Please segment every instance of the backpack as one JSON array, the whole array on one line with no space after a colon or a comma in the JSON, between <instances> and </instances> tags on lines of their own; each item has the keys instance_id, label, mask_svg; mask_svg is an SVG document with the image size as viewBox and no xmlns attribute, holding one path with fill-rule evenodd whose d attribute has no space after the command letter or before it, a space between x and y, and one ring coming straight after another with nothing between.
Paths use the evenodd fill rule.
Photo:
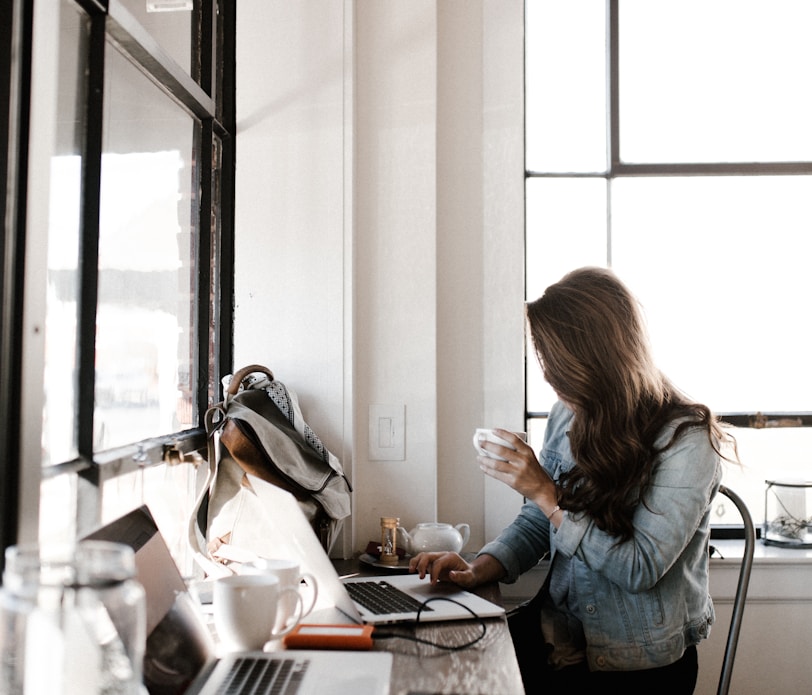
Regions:
<instances>
[{"instance_id":1,"label":"backpack","mask_svg":"<svg viewBox=\"0 0 812 695\"><path fill-rule=\"evenodd\" d=\"M189 525L189 540L197 561L209 575L231 573L230 565L262 557L273 557L273 549L263 542L263 524L271 523L264 516L259 494L261 485L272 485L285 490L295 497L326 552L331 549L351 508L351 486L338 459L326 448L304 420L295 393L276 380L270 370L260 365L250 365L238 371L228 380L223 401L209 408L205 417L208 445L208 478L194 506Z\"/></svg>"}]
</instances>

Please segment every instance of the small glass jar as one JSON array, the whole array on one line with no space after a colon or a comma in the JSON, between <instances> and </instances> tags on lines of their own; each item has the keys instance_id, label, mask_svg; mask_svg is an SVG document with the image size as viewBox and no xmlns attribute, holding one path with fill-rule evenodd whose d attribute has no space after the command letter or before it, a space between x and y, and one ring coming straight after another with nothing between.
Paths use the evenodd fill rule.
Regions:
<instances>
[{"instance_id":1,"label":"small glass jar","mask_svg":"<svg viewBox=\"0 0 812 695\"><path fill-rule=\"evenodd\" d=\"M11 546L6 551L6 562L0 594L0 695L40 692L56 695L141 695L142 672L146 635L146 610L144 589L136 579L134 552L129 546L101 541L83 541L73 546L43 549L36 546Z\"/></svg>"},{"instance_id":2,"label":"small glass jar","mask_svg":"<svg viewBox=\"0 0 812 695\"><path fill-rule=\"evenodd\" d=\"M764 521L763 528L763 543L770 545L798 548L812 548L812 481L766 480Z\"/></svg>"}]
</instances>

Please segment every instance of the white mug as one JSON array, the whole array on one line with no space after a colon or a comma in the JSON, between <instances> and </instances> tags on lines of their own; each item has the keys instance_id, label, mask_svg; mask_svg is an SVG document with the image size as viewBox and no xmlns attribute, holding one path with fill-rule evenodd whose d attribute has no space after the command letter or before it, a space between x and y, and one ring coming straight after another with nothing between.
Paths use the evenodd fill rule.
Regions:
<instances>
[{"instance_id":1,"label":"white mug","mask_svg":"<svg viewBox=\"0 0 812 695\"><path fill-rule=\"evenodd\" d=\"M261 558L243 565L242 573L273 575L279 579L281 587L294 590L299 593L300 602L303 606L301 617L307 616L314 608L318 595L318 584L316 579L311 573L301 573L299 564L293 560L278 558ZM280 601L276 624L276 630L286 625L295 617L297 601L295 597L286 594ZM309 595L306 605L304 598Z\"/></svg>"},{"instance_id":2,"label":"white mug","mask_svg":"<svg viewBox=\"0 0 812 695\"><path fill-rule=\"evenodd\" d=\"M238 574L217 579L214 584L213 595L214 622L218 637L225 651L260 651L268 641L278 639L291 631L302 617L302 602L297 590L281 587L278 577L268 574ZM297 604L295 620L280 630L275 627L280 604L289 594Z\"/></svg>"},{"instance_id":3,"label":"white mug","mask_svg":"<svg viewBox=\"0 0 812 695\"><path fill-rule=\"evenodd\" d=\"M486 441L492 442L511 449L514 449L511 444L497 435L492 429L486 428L476 428L473 440L474 447L480 455L488 457L497 460L505 461L505 459L492 452L481 447L481 442ZM526 432L513 432L524 441L526 441Z\"/></svg>"}]
</instances>

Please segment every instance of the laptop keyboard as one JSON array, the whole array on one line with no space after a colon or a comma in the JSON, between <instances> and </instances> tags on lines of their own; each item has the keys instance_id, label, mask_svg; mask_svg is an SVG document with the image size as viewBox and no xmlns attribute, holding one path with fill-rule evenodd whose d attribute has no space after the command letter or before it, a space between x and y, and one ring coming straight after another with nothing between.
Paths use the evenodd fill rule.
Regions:
<instances>
[{"instance_id":1,"label":"laptop keyboard","mask_svg":"<svg viewBox=\"0 0 812 695\"><path fill-rule=\"evenodd\" d=\"M422 603L385 581L365 581L363 582L348 582L344 584L353 600L362 605L376 615L395 613L416 613L421 607ZM425 605L422 612L428 612L433 609Z\"/></svg>"},{"instance_id":2,"label":"laptop keyboard","mask_svg":"<svg viewBox=\"0 0 812 695\"><path fill-rule=\"evenodd\" d=\"M306 659L293 657L288 658L282 657L278 659L259 659L248 657L236 659L229 673L218 691L218 695L243 695L248 692L254 695L293 695L298 692L310 662Z\"/></svg>"}]
</instances>

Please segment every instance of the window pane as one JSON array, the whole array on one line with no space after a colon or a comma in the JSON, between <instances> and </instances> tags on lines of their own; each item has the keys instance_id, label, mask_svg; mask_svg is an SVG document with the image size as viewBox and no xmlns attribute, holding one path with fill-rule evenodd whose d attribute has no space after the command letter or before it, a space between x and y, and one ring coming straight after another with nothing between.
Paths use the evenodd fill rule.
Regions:
<instances>
[{"instance_id":1,"label":"window pane","mask_svg":"<svg viewBox=\"0 0 812 695\"><path fill-rule=\"evenodd\" d=\"M812 388L812 332L809 328L809 298L812 294L812 275L809 271L812 254L812 211L807 203L812 196L812 177L699 177L615 180L612 190L612 265L640 299L647 313L654 346L663 370L683 389L718 412L809 411Z\"/></svg>"},{"instance_id":2,"label":"window pane","mask_svg":"<svg viewBox=\"0 0 812 695\"><path fill-rule=\"evenodd\" d=\"M527 181L526 212L526 294L528 300L537 299L545 288L575 268L586 265L605 266L607 261L607 232L606 181L601 178L535 178ZM543 379L531 348L527 362L527 391L528 409L532 411L548 411L556 396Z\"/></svg>"},{"instance_id":3,"label":"window pane","mask_svg":"<svg viewBox=\"0 0 812 695\"><path fill-rule=\"evenodd\" d=\"M110 479L104 483L102 491L102 523L110 522L130 510L143 504L148 506L177 564L184 574L191 574L193 570L193 561L190 544L186 535L188 520L192 510L197 491L196 478L200 465L196 463L164 464L145 468Z\"/></svg>"},{"instance_id":4,"label":"window pane","mask_svg":"<svg viewBox=\"0 0 812 695\"><path fill-rule=\"evenodd\" d=\"M812 119L812 95L807 87L812 50L809 34L812 23L812 4L806 0L688 0L678 3L664 3L647 0L624 0L619 4L620 136L621 159L625 162L689 162L812 161L812 136L808 127Z\"/></svg>"},{"instance_id":5,"label":"window pane","mask_svg":"<svg viewBox=\"0 0 812 695\"><path fill-rule=\"evenodd\" d=\"M48 289L46 305L45 401L43 420L43 465L74 459L77 453L75 433L77 312L78 302L78 274L82 157L85 124L82 110L85 98L89 31L89 19L69 1L60 4L59 75L56 81L58 110L55 150L51 163L48 234Z\"/></svg>"},{"instance_id":6,"label":"window pane","mask_svg":"<svg viewBox=\"0 0 812 695\"><path fill-rule=\"evenodd\" d=\"M765 480L809 481L809 453L812 449L812 427L766 429L733 428L732 433L736 439L742 466L729 463L724 464L723 482L740 495L746 503L756 525L760 525L764 520L765 492ZM712 523L731 524L740 523L736 510L732 508L728 517L713 510Z\"/></svg>"},{"instance_id":7,"label":"window pane","mask_svg":"<svg viewBox=\"0 0 812 695\"><path fill-rule=\"evenodd\" d=\"M222 280L222 207L216 206L211 210L210 247L210 256L209 263L210 283L208 289L210 323L208 327L208 337L207 346L208 350L207 361L208 365L219 365L221 356L221 345L217 337L219 328L222 324L221 309L224 295L222 289L224 284ZM213 133L211 154L212 160L212 200L218 201L223 200L223 142L217 135ZM207 390L209 406L218 399L220 391L217 370L209 368ZM201 302L203 298L203 288L201 288ZM190 378L190 388L193 383Z\"/></svg>"},{"instance_id":8,"label":"window pane","mask_svg":"<svg viewBox=\"0 0 812 695\"><path fill-rule=\"evenodd\" d=\"M541 295L546 287L574 268L586 265L605 265L607 260L606 195L606 181L601 178L535 178L527 181L526 212L526 290L528 299L534 299Z\"/></svg>"},{"instance_id":9,"label":"window pane","mask_svg":"<svg viewBox=\"0 0 812 695\"><path fill-rule=\"evenodd\" d=\"M188 387L195 351L194 321L197 289L194 281L197 228L192 210L196 208L193 163L194 120L116 51L110 50L105 92L105 132L102 163L96 365L95 449L103 449L189 428L195 423L191 391Z\"/></svg>"},{"instance_id":10,"label":"window pane","mask_svg":"<svg viewBox=\"0 0 812 695\"><path fill-rule=\"evenodd\" d=\"M528 421L527 439L528 443L537 454L541 451L547 424L547 418L536 418Z\"/></svg>"},{"instance_id":11,"label":"window pane","mask_svg":"<svg viewBox=\"0 0 812 695\"><path fill-rule=\"evenodd\" d=\"M193 12L195 4L201 0L121 0L121 3L150 34L166 53L188 73L192 75L192 52Z\"/></svg>"},{"instance_id":12,"label":"window pane","mask_svg":"<svg viewBox=\"0 0 812 695\"><path fill-rule=\"evenodd\" d=\"M527 69L526 94L527 143L526 147L527 169L534 171L573 173L578 172L604 172L607 166L606 128L605 45L605 0L582 0L576 3L565 0L529 0L526 4L526 55Z\"/></svg>"}]
</instances>

